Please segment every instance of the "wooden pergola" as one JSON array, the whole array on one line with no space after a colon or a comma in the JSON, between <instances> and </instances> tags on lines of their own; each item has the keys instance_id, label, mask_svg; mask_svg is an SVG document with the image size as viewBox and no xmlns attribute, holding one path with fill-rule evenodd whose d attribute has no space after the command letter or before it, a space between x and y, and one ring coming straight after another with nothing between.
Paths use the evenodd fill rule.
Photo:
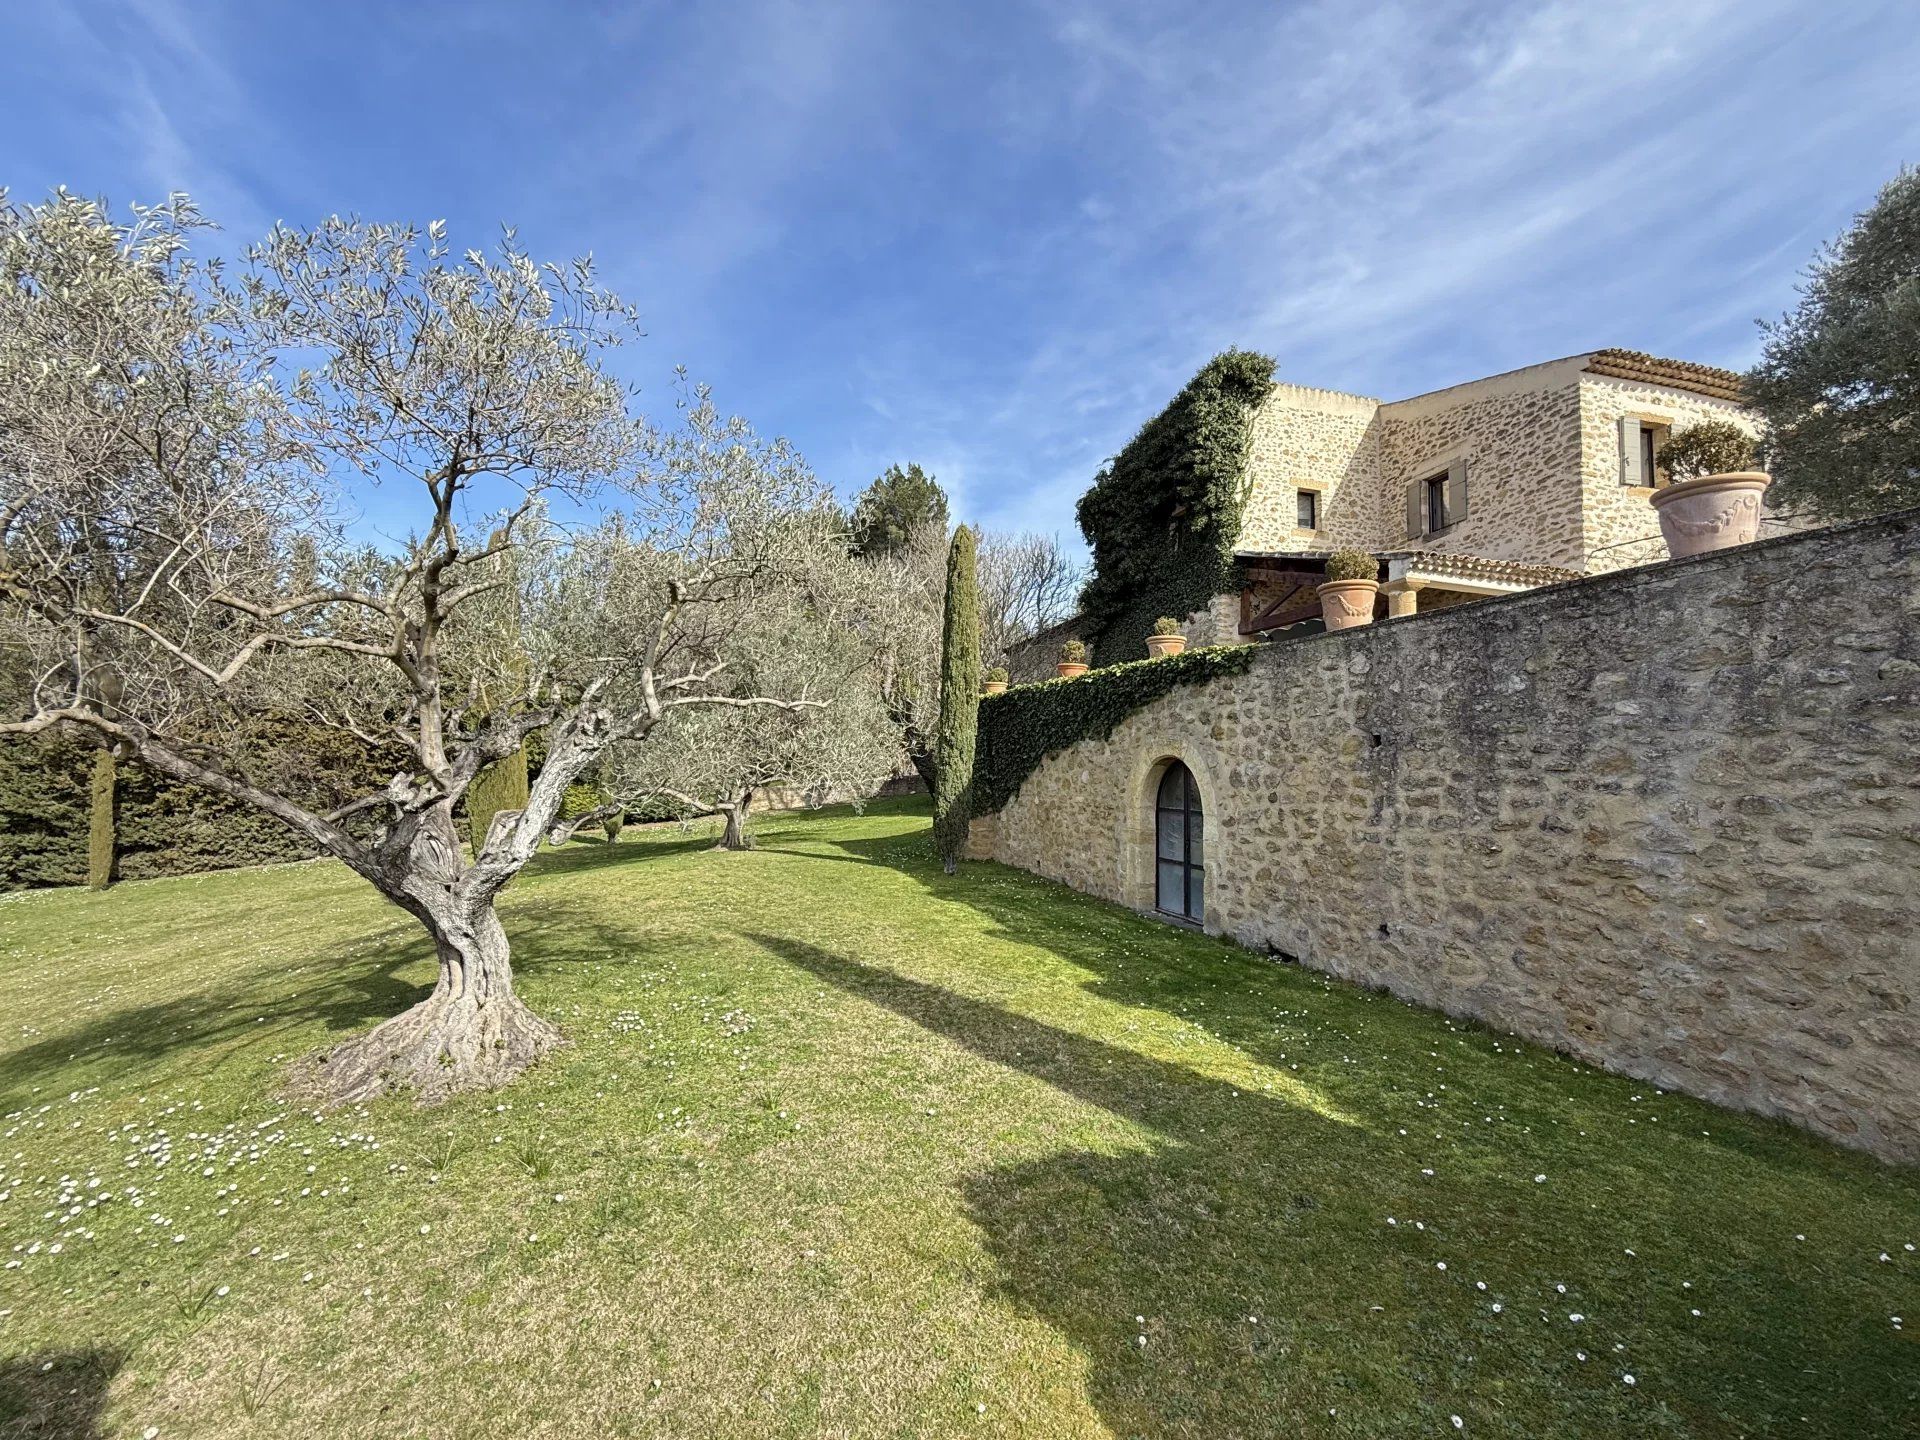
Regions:
<instances>
[{"instance_id":1,"label":"wooden pergola","mask_svg":"<svg viewBox=\"0 0 1920 1440\"><path fill-rule=\"evenodd\" d=\"M1416 614L1423 591L1447 606L1492 596L1510 594L1580 578L1577 572L1538 563L1496 560L1431 551L1411 550L1380 554L1381 607L1386 618ZM1302 552L1292 554L1240 555L1246 578L1240 595L1239 634L1257 637L1322 619L1317 589L1324 581L1327 552Z\"/></svg>"}]
</instances>

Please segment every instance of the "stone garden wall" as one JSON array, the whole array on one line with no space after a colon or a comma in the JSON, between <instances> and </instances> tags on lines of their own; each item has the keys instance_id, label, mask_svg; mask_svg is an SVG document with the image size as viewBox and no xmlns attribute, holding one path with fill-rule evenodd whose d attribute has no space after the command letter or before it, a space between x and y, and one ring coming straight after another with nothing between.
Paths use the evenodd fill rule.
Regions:
<instances>
[{"instance_id":1,"label":"stone garden wall","mask_svg":"<svg viewBox=\"0 0 1920 1440\"><path fill-rule=\"evenodd\" d=\"M1152 794L1173 757L1193 768L1206 802L1206 929L1457 1015L1476 1017L1597 1064L1722 1103L1782 1117L1889 1158L1920 1160L1920 526L1919 511L1434 613L1266 645L1248 674L1191 685L1128 716L1109 737L1048 756L1003 810L974 822L973 851L1145 910L1152 905Z\"/></svg>"}]
</instances>

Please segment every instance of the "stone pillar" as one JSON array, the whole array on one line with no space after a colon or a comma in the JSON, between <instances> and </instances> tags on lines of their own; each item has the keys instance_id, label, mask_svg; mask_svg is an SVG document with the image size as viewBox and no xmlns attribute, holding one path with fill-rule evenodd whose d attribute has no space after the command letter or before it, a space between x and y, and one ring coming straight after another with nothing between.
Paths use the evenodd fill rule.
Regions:
<instances>
[{"instance_id":1,"label":"stone pillar","mask_svg":"<svg viewBox=\"0 0 1920 1440\"><path fill-rule=\"evenodd\" d=\"M1388 601L1388 618L1417 614L1417 594L1428 583L1420 580L1402 579L1387 582L1380 588Z\"/></svg>"}]
</instances>

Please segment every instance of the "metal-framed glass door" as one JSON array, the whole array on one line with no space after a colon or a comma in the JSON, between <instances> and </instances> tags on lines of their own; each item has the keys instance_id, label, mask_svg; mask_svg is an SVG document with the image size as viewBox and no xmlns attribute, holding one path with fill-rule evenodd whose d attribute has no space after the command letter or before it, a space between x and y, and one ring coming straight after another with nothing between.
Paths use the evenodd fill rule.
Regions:
<instances>
[{"instance_id":1,"label":"metal-framed glass door","mask_svg":"<svg viewBox=\"0 0 1920 1440\"><path fill-rule=\"evenodd\" d=\"M1203 816L1199 790L1186 766L1175 760L1161 779L1156 798L1155 833L1156 857L1156 909L1195 923L1203 921L1204 879Z\"/></svg>"}]
</instances>

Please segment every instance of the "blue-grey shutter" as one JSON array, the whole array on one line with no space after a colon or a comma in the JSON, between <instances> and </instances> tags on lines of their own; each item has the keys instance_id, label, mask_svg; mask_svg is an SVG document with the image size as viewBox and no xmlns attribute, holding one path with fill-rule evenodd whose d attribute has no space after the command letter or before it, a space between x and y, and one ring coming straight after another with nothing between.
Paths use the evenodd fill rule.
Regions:
<instances>
[{"instance_id":1,"label":"blue-grey shutter","mask_svg":"<svg viewBox=\"0 0 1920 1440\"><path fill-rule=\"evenodd\" d=\"M1423 481L1415 480L1409 484L1407 495L1407 538L1412 539L1421 538L1425 532L1425 487Z\"/></svg>"},{"instance_id":2,"label":"blue-grey shutter","mask_svg":"<svg viewBox=\"0 0 1920 1440\"><path fill-rule=\"evenodd\" d=\"M1445 522L1450 526L1464 520L1468 515L1467 461L1462 457L1451 462L1448 469L1445 490Z\"/></svg>"},{"instance_id":3,"label":"blue-grey shutter","mask_svg":"<svg viewBox=\"0 0 1920 1440\"><path fill-rule=\"evenodd\" d=\"M1651 478L1644 475L1641 432L1643 424L1637 417L1621 417L1619 424L1621 455L1621 484L1628 486L1648 486L1652 484Z\"/></svg>"}]
</instances>

